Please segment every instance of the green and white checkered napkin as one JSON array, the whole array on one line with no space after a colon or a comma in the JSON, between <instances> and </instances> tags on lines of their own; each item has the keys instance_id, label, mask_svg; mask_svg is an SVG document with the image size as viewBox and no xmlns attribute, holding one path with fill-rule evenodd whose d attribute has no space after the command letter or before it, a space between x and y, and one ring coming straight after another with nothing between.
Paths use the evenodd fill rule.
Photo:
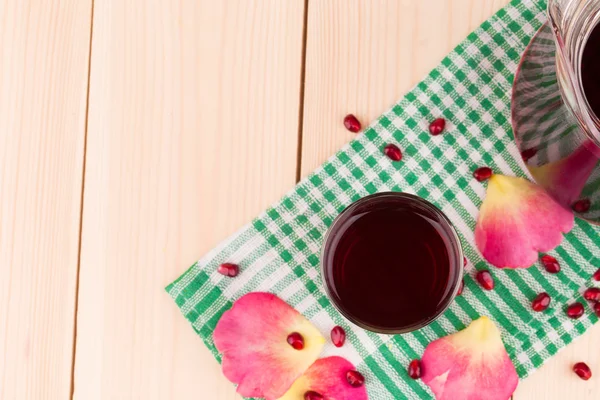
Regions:
<instances>
[{"instance_id":1,"label":"green and white checkered napkin","mask_svg":"<svg viewBox=\"0 0 600 400\"><path fill-rule=\"evenodd\" d=\"M590 276L600 265L600 230L580 220L558 248L551 252L561 263L563 272L553 275L543 273L539 265L523 270L502 270L490 267L476 250L473 233L479 207L485 194L485 187L470 176L476 167L486 165L506 175L527 175L512 137L510 118L510 96L513 77L521 55L532 36L545 20L545 0L521 0L513 2L484 23L450 54L413 90L355 139L299 184L280 201L204 257L166 289L218 361L222 360L213 342L213 332L220 317L243 294L254 291L267 291L278 295L311 320L326 337L333 326L340 325L347 329L348 342L341 350L327 344L323 356L339 354L353 362L366 377L369 397L376 400L395 399L428 399L434 397L422 382L409 379L405 371L409 361L422 355L426 345L436 339L462 329L478 316L487 315L501 328L505 344L520 377L524 378L554 354L584 332L597 320L588 307L585 316L575 321L565 317L564 305L579 298L584 286L592 284ZM413 334L389 336L371 333L349 324L336 310L327 298L320 278L319 255L324 234L333 220L346 206L364 196L380 191L400 191L416 194L433 202L451 219L460 235L469 262L463 293L439 320ZM476 269L490 268L496 280L496 289L488 292L481 289L473 278ZM531 313L531 300L543 290L553 297L552 307L543 313ZM445 134L435 137L428 134L428 121L442 115L448 120ZM223 277L215 271L223 261L241 265L241 274L234 279ZM392 163L381 150L388 143L397 143L405 155L402 162Z\"/></svg>"}]
</instances>

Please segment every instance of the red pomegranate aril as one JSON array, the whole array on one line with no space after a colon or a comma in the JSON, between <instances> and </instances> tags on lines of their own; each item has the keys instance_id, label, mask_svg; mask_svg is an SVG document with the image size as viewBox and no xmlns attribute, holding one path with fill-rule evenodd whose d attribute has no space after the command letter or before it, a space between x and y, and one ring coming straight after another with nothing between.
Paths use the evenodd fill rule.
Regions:
<instances>
[{"instance_id":1,"label":"red pomegranate aril","mask_svg":"<svg viewBox=\"0 0 600 400\"><path fill-rule=\"evenodd\" d=\"M352 114L348 114L344 119L344 125L346 129L354 133L360 132L361 128L361 124L357 118L353 115Z\"/></svg>"},{"instance_id":2,"label":"red pomegranate aril","mask_svg":"<svg viewBox=\"0 0 600 400\"><path fill-rule=\"evenodd\" d=\"M555 274L556 273L560 272L561 268L559 263L557 259L554 257L549 255L545 255L541 257L541 261L545 268L547 272Z\"/></svg>"},{"instance_id":3,"label":"red pomegranate aril","mask_svg":"<svg viewBox=\"0 0 600 400\"><path fill-rule=\"evenodd\" d=\"M347 372L346 377L348 383L353 387L360 387L364 385L365 379L363 375L357 371L353 370L351 370Z\"/></svg>"},{"instance_id":4,"label":"red pomegranate aril","mask_svg":"<svg viewBox=\"0 0 600 400\"><path fill-rule=\"evenodd\" d=\"M546 310L548 308L551 301L551 297L546 293L544 292L539 294L538 294L532 303L532 308L534 311L539 312Z\"/></svg>"},{"instance_id":5,"label":"red pomegranate aril","mask_svg":"<svg viewBox=\"0 0 600 400\"><path fill-rule=\"evenodd\" d=\"M346 339L346 335L345 331L342 327L338 326L335 326L332 330L330 335L331 337L332 343L337 347L342 347L344 344Z\"/></svg>"},{"instance_id":6,"label":"red pomegranate aril","mask_svg":"<svg viewBox=\"0 0 600 400\"><path fill-rule=\"evenodd\" d=\"M488 270L480 270L476 275L476 279L485 290L492 290L494 287L494 280L491 274Z\"/></svg>"},{"instance_id":7,"label":"red pomegranate aril","mask_svg":"<svg viewBox=\"0 0 600 400\"><path fill-rule=\"evenodd\" d=\"M300 333L294 332L290 334L289 334L287 338L287 343L291 346L296 350L302 350L304 347L304 341L303 337Z\"/></svg>"},{"instance_id":8,"label":"red pomegranate aril","mask_svg":"<svg viewBox=\"0 0 600 400\"><path fill-rule=\"evenodd\" d=\"M585 213L589 210L591 206L591 202L590 199L581 199L572 204L572 208L574 212L579 213Z\"/></svg>"},{"instance_id":9,"label":"red pomegranate aril","mask_svg":"<svg viewBox=\"0 0 600 400\"><path fill-rule=\"evenodd\" d=\"M593 279L596 281L600 281L600 269L598 269L593 275Z\"/></svg>"},{"instance_id":10,"label":"red pomegranate aril","mask_svg":"<svg viewBox=\"0 0 600 400\"><path fill-rule=\"evenodd\" d=\"M481 167L476 169L473 173L474 178L478 181L482 182L489 179L493 174L493 172L491 168L487 167Z\"/></svg>"},{"instance_id":11,"label":"red pomegranate aril","mask_svg":"<svg viewBox=\"0 0 600 400\"><path fill-rule=\"evenodd\" d=\"M440 134L444 131L446 123L445 119L441 118L438 118L433 121L429 126L429 132L433 135L435 136Z\"/></svg>"},{"instance_id":12,"label":"red pomegranate aril","mask_svg":"<svg viewBox=\"0 0 600 400\"><path fill-rule=\"evenodd\" d=\"M600 288L594 288L596 287L592 288L588 288L584 293L584 298L589 301L594 302L600 302Z\"/></svg>"},{"instance_id":13,"label":"red pomegranate aril","mask_svg":"<svg viewBox=\"0 0 600 400\"><path fill-rule=\"evenodd\" d=\"M421 371L420 360L415 359L411 361L408 367L408 375L413 379L419 379L421 376Z\"/></svg>"},{"instance_id":14,"label":"red pomegranate aril","mask_svg":"<svg viewBox=\"0 0 600 400\"><path fill-rule=\"evenodd\" d=\"M526 162L537 154L537 149L533 148L529 148L522 151L521 154L523 161Z\"/></svg>"},{"instance_id":15,"label":"red pomegranate aril","mask_svg":"<svg viewBox=\"0 0 600 400\"><path fill-rule=\"evenodd\" d=\"M400 149L396 145L389 143L391 144L386 145L384 149L384 154L389 158L394 161L400 161L402 158L402 153Z\"/></svg>"},{"instance_id":16,"label":"red pomegranate aril","mask_svg":"<svg viewBox=\"0 0 600 400\"><path fill-rule=\"evenodd\" d=\"M319 393L314 391L307 391L304 395L304 400L321 400L325 398Z\"/></svg>"},{"instance_id":17,"label":"red pomegranate aril","mask_svg":"<svg viewBox=\"0 0 600 400\"><path fill-rule=\"evenodd\" d=\"M582 362L578 362L573 366L573 370L581 379L586 381L590 379L592 375L591 369L590 368L586 363Z\"/></svg>"},{"instance_id":18,"label":"red pomegranate aril","mask_svg":"<svg viewBox=\"0 0 600 400\"><path fill-rule=\"evenodd\" d=\"M457 291L457 296L461 295L464 289L464 280L462 280L459 286L458 293Z\"/></svg>"},{"instance_id":19,"label":"red pomegranate aril","mask_svg":"<svg viewBox=\"0 0 600 400\"><path fill-rule=\"evenodd\" d=\"M468 261L466 257L463 257L463 267L466 267L468 263Z\"/></svg>"},{"instance_id":20,"label":"red pomegranate aril","mask_svg":"<svg viewBox=\"0 0 600 400\"><path fill-rule=\"evenodd\" d=\"M593 307L594 309L594 313L595 311L596 316L600 318L600 303L595 303Z\"/></svg>"},{"instance_id":21,"label":"red pomegranate aril","mask_svg":"<svg viewBox=\"0 0 600 400\"><path fill-rule=\"evenodd\" d=\"M222 275L230 277L234 277L238 275L239 273L239 266L235 264L229 263L224 263L219 266L217 271Z\"/></svg>"},{"instance_id":22,"label":"red pomegranate aril","mask_svg":"<svg viewBox=\"0 0 600 400\"><path fill-rule=\"evenodd\" d=\"M573 319L579 319L584 313L584 307L582 303L578 302L577 302L568 306L566 313L567 313L568 317L572 318Z\"/></svg>"}]
</instances>

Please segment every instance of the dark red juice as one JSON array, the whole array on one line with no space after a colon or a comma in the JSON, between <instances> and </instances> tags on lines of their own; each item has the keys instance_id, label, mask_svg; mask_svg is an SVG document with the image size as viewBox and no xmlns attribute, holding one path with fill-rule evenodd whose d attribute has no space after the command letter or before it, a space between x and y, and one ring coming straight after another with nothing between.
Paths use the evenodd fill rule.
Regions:
<instances>
[{"instance_id":1,"label":"dark red juice","mask_svg":"<svg viewBox=\"0 0 600 400\"><path fill-rule=\"evenodd\" d=\"M584 90L588 103L596 116L600 118L600 25L596 25L586 43L583 54L581 67L582 77L582 82Z\"/></svg>"},{"instance_id":2,"label":"dark red juice","mask_svg":"<svg viewBox=\"0 0 600 400\"><path fill-rule=\"evenodd\" d=\"M417 197L399 193L384 193L365 198L346 209L334 223L327 239L323 253L325 281L333 302L346 317L367 329L385 333L398 333L410 331L425 325L441 313L453 299L462 276L462 255L456 234L445 216L432 205Z\"/></svg>"}]
</instances>

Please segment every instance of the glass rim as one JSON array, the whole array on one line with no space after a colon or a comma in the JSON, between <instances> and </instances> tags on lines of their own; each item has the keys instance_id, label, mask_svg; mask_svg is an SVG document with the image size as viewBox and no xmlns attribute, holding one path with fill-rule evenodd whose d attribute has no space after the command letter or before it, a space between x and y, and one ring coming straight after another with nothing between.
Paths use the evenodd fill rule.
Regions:
<instances>
[{"instance_id":1,"label":"glass rim","mask_svg":"<svg viewBox=\"0 0 600 400\"><path fill-rule=\"evenodd\" d=\"M464 256L460 239L457 232L449 218L437 207L430 202L418 196L409 193L388 191L373 194L363 197L349 205L337 215L325 233L320 254L320 264L321 280L328 298L335 308L343 317L356 326L375 333L392 335L409 333L429 325L443 315L457 296L464 274L463 262ZM419 205L439 218L440 224L451 240L451 248L454 252L454 263L450 255L449 270L456 270L454 281L451 285L451 289L441 303L442 305L436 312L424 320L414 324L399 328L387 328L375 327L357 319L344 310L338 303L337 296L333 294L327 279L325 253L336 227L345 216L359 206L388 197L404 200Z\"/></svg>"},{"instance_id":2,"label":"glass rim","mask_svg":"<svg viewBox=\"0 0 600 400\"><path fill-rule=\"evenodd\" d=\"M581 72L581 66L584 49L593 30L600 22L600 0L549 0L547 7L548 22L552 28L556 49L557 81L564 104L587 137L598 146L600 146L600 115L596 115L589 103L583 84Z\"/></svg>"}]
</instances>

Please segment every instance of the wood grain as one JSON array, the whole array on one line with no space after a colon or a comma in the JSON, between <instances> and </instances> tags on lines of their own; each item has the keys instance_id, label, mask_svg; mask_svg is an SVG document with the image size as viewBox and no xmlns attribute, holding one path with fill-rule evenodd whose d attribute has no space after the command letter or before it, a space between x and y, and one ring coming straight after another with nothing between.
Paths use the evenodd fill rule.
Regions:
<instances>
[{"instance_id":1,"label":"wood grain","mask_svg":"<svg viewBox=\"0 0 600 400\"><path fill-rule=\"evenodd\" d=\"M67 399L70 395L75 301L79 239L79 228L84 146L91 11L91 1L66 0L59 3L28 0L0 1L0 399Z\"/></svg>"},{"instance_id":2,"label":"wood grain","mask_svg":"<svg viewBox=\"0 0 600 400\"><path fill-rule=\"evenodd\" d=\"M0 2L0 357L0 399L64 399L70 396L75 299L79 242L79 223L81 196L91 14L91 2L75 0L58 3L23 0Z\"/></svg>"},{"instance_id":3,"label":"wood grain","mask_svg":"<svg viewBox=\"0 0 600 400\"><path fill-rule=\"evenodd\" d=\"M174 399L178 398L233 399L234 387L223 378L219 367L163 289L197 259L277 199L295 184L298 133L304 1L236 1L188 0L173 2L153 0L108 0L95 2L91 72L89 126L86 165L74 394L75 399Z\"/></svg>"}]
</instances>

